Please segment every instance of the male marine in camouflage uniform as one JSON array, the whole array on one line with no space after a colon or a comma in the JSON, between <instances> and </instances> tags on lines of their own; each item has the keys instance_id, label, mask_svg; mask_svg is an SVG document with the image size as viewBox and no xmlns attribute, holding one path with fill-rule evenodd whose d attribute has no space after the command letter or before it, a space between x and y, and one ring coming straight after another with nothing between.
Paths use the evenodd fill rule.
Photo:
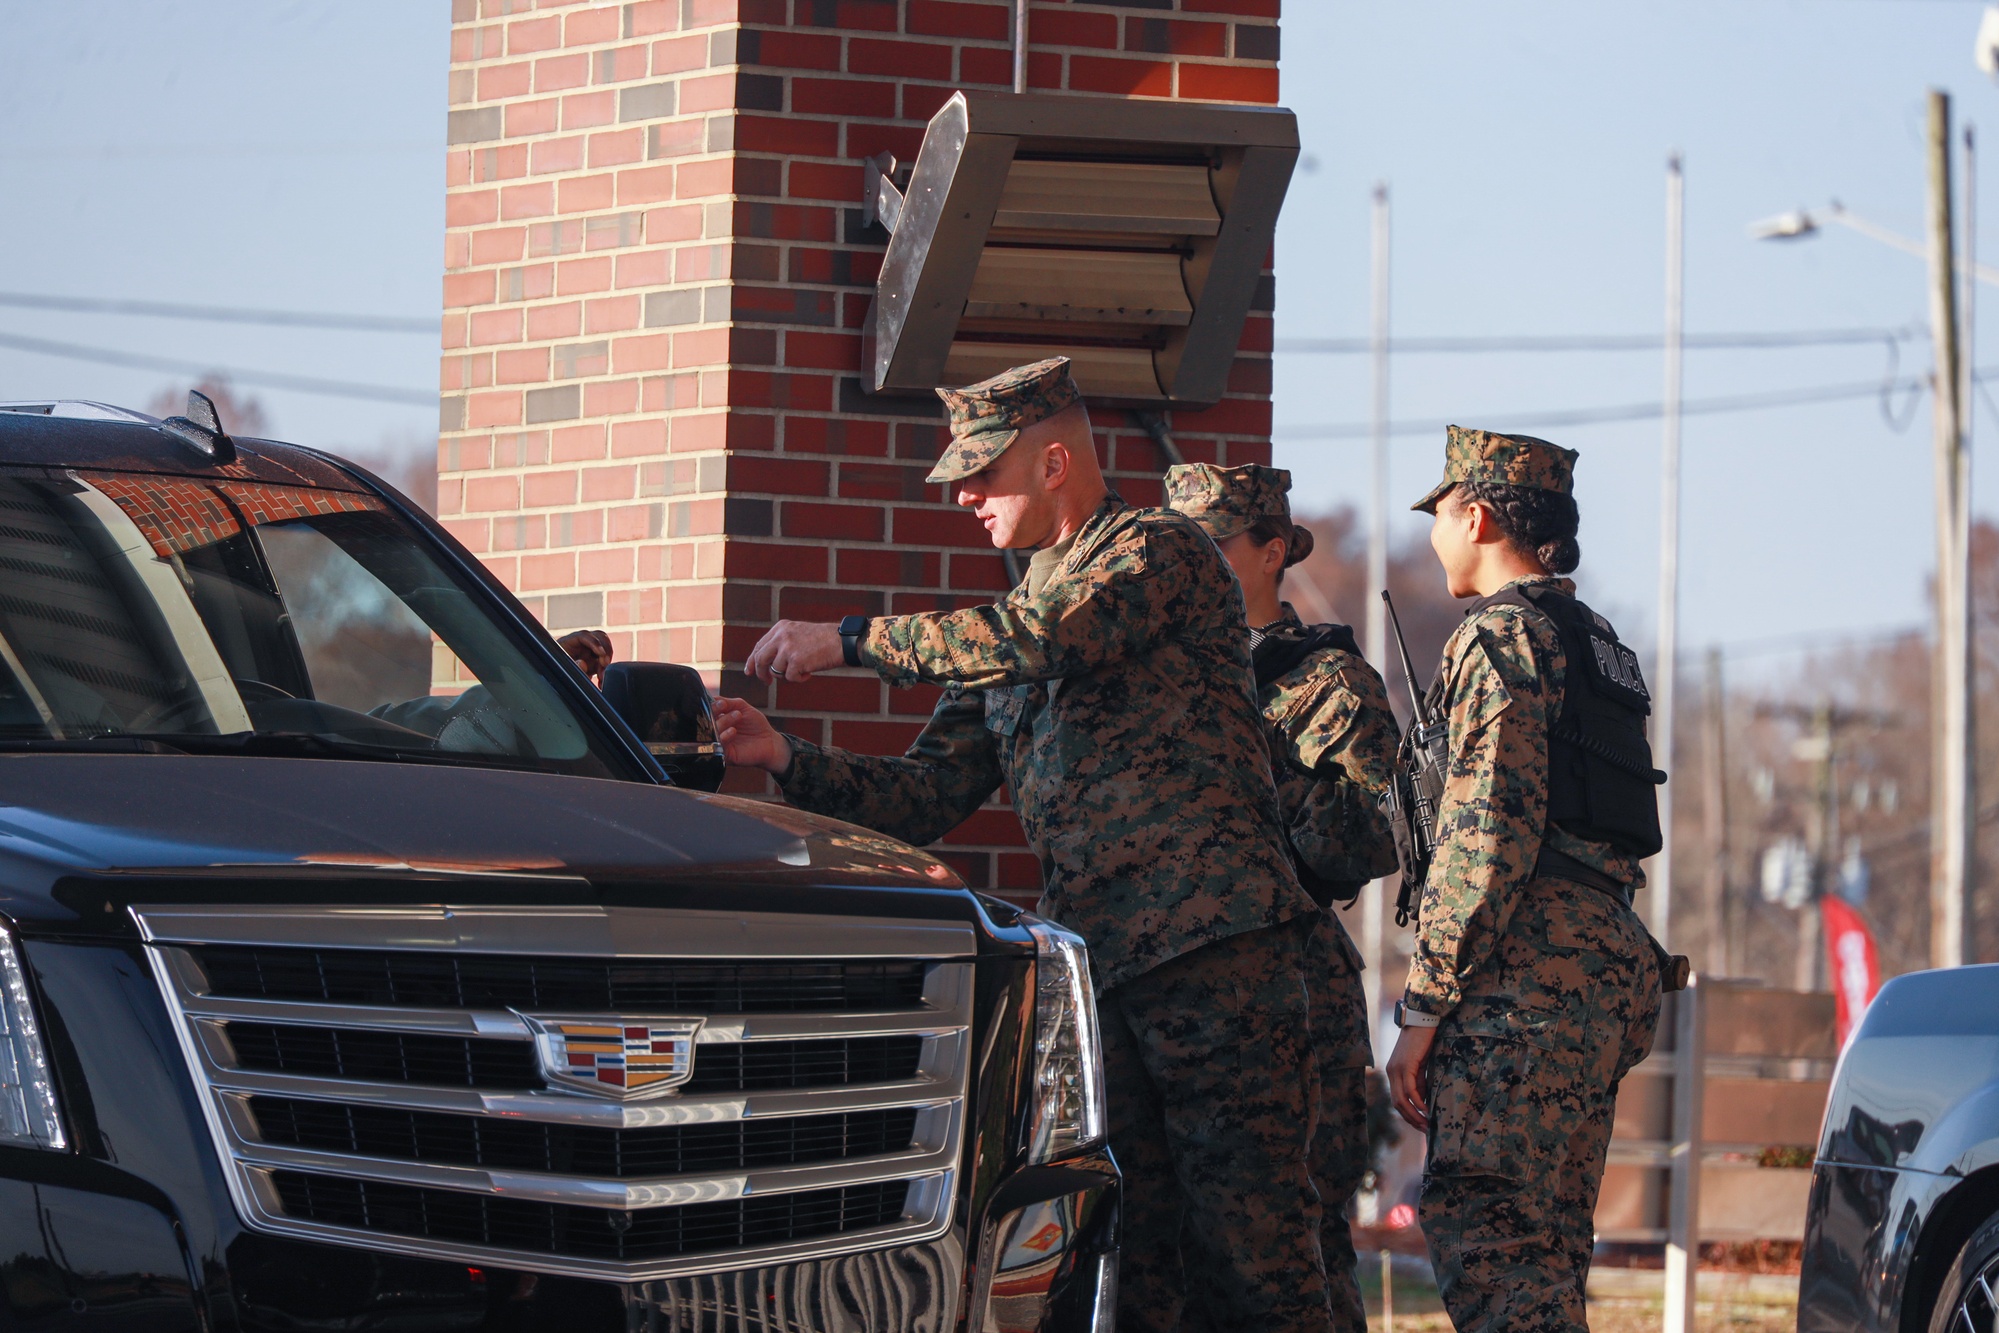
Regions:
<instances>
[{"instance_id":1,"label":"male marine in camouflage uniform","mask_svg":"<svg viewBox=\"0 0 1999 1333\"><path fill-rule=\"evenodd\" d=\"M732 753L775 770L788 801L923 844L956 827L1004 783L1044 874L1041 911L1087 939L1099 994L1111 1144L1124 1174L1120 1328L1134 1332L1188 1328L1327 1331L1332 1327L1317 1237L1321 1217L1305 1160L1314 1105L1302 954L1316 909L1291 870L1252 688L1240 590L1207 536L1180 514L1129 508L1102 482L1086 410L1060 357L957 391L942 390L955 438L930 475L975 509L999 546L1039 546L1024 583L996 605L827 626L780 621L749 656L750 674L792 680L842 663L868 666L890 682L946 686L929 724L902 758L863 756L767 732L767 722L739 700L718 701L718 732Z\"/></svg>"},{"instance_id":2,"label":"male marine in camouflage uniform","mask_svg":"<svg viewBox=\"0 0 1999 1333\"><path fill-rule=\"evenodd\" d=\"M1251 616L1247 630L1283 817L1301 883L1321 906L1308 951L1312 1044L1320 1075L1321 1115L1312 1145L1312 1165L1323 1208L1321 1242L1337 1327L1346 1333L1365 1330L1365 1312L1354 1276L1357 1263L1345 1210L1370 1166L1366 1069L1373 1063L1361 960L1334 909L1352 900L1366 882L1394 871L1397 856L1382 799L1392 780L1399 732L1380 675L1363 659L1348 627L1335 625L1306 627L1290 604L1276 600L1283 572L1310 551L1311 535L1291 522L1288 471L1256 464L1227 467L1195 462L1167 471L1167 503L1200 523L1238 574ZM1272 540L1286 543L1282 556L1265 553Z\"/></svg>"},{"instance_id":3,"label":"male marine in camouflage uniform","mask_svg":"<svg viewBox=\"0 0 1999 1333\"><path fill-rule=\"evenodd\" d=\"M1423 886L1416 944L1401 1012L1402 1034L1387 1070L1398 1111L1429 1135L1420 1215L1446 1306L1459 1331L1587 1330L1583 1288L1593 1245L1593 1214L1606 1156L1618 1082L1649 1049L1660 1005L1660 978L1650 938L1623 895L1587 886L1574 876L1636 887L1643 879L1636 859L1549 823L1550 740L1571 670L1553 623L1538 610L1488 600L1508 587L1548 582L1572 596L1574 583L1548 574L1535 553L1513 551L1514 568L1467 582L1453 556L1490 537L1490 516L1448 494L1463 482L1483 482L1569 494L1575 454L1538 440L1451 428L1444 481L1413 507L1437 515L1433 538L1455 597L1482 597L1448 641L1430 701L1449 721L1449 754L1435 852Z\"/></svg>"}]
</instances>

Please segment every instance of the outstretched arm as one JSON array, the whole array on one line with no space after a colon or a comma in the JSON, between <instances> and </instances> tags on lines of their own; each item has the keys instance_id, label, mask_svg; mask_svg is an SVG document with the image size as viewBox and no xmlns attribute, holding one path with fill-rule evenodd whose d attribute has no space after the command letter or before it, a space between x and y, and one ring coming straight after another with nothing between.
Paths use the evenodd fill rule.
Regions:
<instances>
[{"instance_id":1,"label":"outstretched arm","mask_svg":"<svg viewBox=\"0 0 1999 1333\"><path fill-rule=\"evenodd\" d=\"M859 659L891 682L958 683L970 688L1004 687L1083 674L1120 659L1141 653L1185 620L1178 602L1198 565L1177 547L1187 536L1175 527L1129 524L1078 570L1053 577L1032 597L1021 591L996 604L876 620L858 646Z\"/></svg>"},{"instance_id":2,"label":"outstretched arm","mask_svg":"<svg viewBox=\"0 0 1999 1333\"><path fill-rule=\"evenodd\" d=\"M1244 619L1234 580L1218 577L1219 556L1192 523L1130 523L1117 532L1077 570L1055 576L1033 597L1019 591L998 603L945 612L874 618L858 645L858 660L893 683L958 684L975 691L1084 674L1112 661L1141 653L1168 634L1198 623L1237 625ZM748 656L745 670L755 678L798 680L842 664L841 646L835 626L783 620L769 629Z\"/></svg>"},{"instance_id":3,"label":"outstretched arm","mask_svg":"<svg viewBox=\"0 0 1999 1333\"><path fill-rule=\"evenodd\" d=\"M729 762L763 768L776 776L787 801L800 808L857 824L916 845L931 843L970 816L1002 782L997 747L984 725L983 693L945 694L922 733L902 757L868 756L812 743L774 730L765 714L740 699L722 698L715 705L717 733Z\"/></svg>"}]
</instances>

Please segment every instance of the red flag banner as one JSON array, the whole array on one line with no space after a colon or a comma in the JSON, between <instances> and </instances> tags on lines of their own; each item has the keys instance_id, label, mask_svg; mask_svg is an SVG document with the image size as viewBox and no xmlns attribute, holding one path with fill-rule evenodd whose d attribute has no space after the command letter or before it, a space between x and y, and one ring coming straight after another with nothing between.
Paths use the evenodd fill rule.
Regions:
<instances>
[{"instance_id":1,"label":"red flag banner","mask_svg":"<svg viewBox=\"0 0 1999 1333\"><path fill-rule=\"evenodd\" d=\"M1882 985L1876 943L1863 917L1844 900L1828 895L1820 900L1824 937L1828 951L1829 972L1836 998L1838 1040L1842 1047Z\"/></svg>"}]
</instances>

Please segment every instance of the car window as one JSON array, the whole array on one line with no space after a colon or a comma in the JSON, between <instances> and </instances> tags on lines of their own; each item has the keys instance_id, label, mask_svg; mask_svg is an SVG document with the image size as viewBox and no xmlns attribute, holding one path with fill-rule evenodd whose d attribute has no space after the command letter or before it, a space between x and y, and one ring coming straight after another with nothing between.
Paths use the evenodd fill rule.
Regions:
<instances>
[{"instance_id":1,"label":"car window","mask_svg":"<svg viewBox=\"0 0 1999 1333\"><path fill-rule=\"evenodd\" d=\"M439 562L429 541L376 497L327 488L124 473L0 468L0 737L79 739L146 737L183 745L214 737L288 738L337 757L454 757L606 775L625 767L593 749L593 729L499 619L485 595Z\"/></svg>"}]
</instances>

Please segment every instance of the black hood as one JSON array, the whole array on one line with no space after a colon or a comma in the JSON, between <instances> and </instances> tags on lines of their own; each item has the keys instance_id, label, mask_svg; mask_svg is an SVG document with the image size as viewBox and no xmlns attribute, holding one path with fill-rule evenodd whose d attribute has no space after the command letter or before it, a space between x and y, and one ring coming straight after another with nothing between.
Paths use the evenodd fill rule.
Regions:
<instances>
[{"instance_id":1,"label":"black hood","mask_svg":"<svg viewBox=\"0 0 1999 1333\"><path fill-rule=\"evenodd\" d=\"M781 806L637 783L498 770L322 759L37 754L0 758L0 912L14 918L96 926L94 914L115 903L186 895L295 901L372 887L389 896L573 900L582 897L658 900L660 892L694 906L689 894L750 909L773 891L791 907L799 891L835 887L882 890L966 899L958 878L938 860L889 838Z\"/></svg>"}]
</instances>

